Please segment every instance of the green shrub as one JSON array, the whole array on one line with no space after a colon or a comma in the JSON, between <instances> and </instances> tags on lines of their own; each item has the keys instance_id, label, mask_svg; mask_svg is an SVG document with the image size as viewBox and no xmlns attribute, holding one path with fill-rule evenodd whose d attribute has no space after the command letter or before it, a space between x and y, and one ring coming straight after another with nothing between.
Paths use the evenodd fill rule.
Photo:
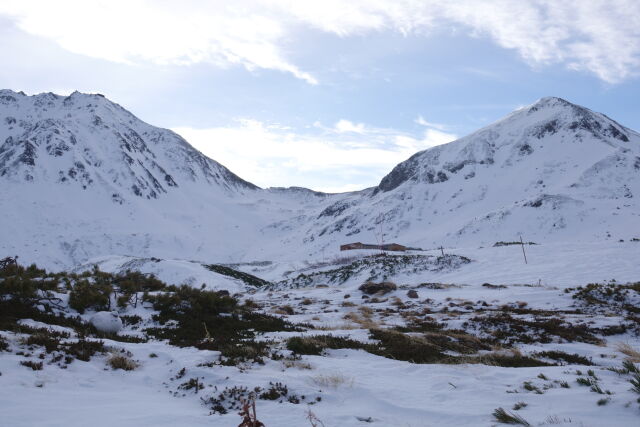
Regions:
<instances>
[{"instance_id":1,"label":"green shrub","mask_svg":"<svg viewBox=\"0 0 640 427\"><path fill-rule=\"evenodd\" d=\"M575 364L589 366L595 365L594 364L591 359L581 356L577 354L571 354L561 351L552 350L554 351L546 351L535 353L535 356L545 358L561 361L563 361L569 364Z\"/></svg>"},{"instance_id":2,"label":"green shrub","mask_svg":"<svg viewBox=\"0 0 640 427\"><path fill-rule=\"evenodd\" d=\"M86 280L82 280L75 284L69 295L69 306L80 313L84 313L84 311L89 309L98 310L110 310L110 296L113 291L112 286L108 283L90 283Z\"/></svg>"},{"instance_id":3,"label":"green shrub","mask_svg":"<svg viewBox=\"0 0 640 427\"><path fill-rule=\"evenodd\" d=\"M367 344L344 337L340 337L328 335L303 336L292 337L287 340L287 349L297 354L314 355L321 355L324 350L328 348L333 349L349 348L350 349L364 349L373 353L375 346Z\"/></svg>"},{"instance_id":4,"label":"green shrub","mask_svg":"<svg viewBox=\"0 0 640 427\"><path fill-rule=\"evenodd\" d=\"M145 330L149 335L162 339L169 339L171 345L186 346L195 346L202 349L219 350L230 344L242 344L244 340L252 338L259 332L269 332L299 329L280 318L252 311L250 307L239 307L235 298L217 292L194 288L187 286L181 286L169 292L153 295L145 294L145 300L153 305L154 309L159 311L158 315L154 316L154 320L164 324L169 321L175 322L175 326L167 328L150 328Z\"/></svg>"},{"instance_id":5,"label":"green shrub","mask_svg":"<svg viewBox=\"0 0 640 427\"><path fill-rule=\"evenodd\" d=\"M380 341L380 349L377 353L382 356L398 360L408 361L414 363L436 363L446 358L446 357L438 347L421 337L410 336L396 331L377 329L370 330L371 339L372 338Z\"/></svg>"}]
</instances>

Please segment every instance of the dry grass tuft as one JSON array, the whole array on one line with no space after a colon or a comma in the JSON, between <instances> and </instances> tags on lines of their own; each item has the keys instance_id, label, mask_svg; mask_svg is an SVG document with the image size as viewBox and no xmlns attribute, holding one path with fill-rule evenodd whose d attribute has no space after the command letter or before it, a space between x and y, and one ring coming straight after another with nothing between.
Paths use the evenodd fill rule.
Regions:
<instances>
[{"instance_id":1,"label":"dry grass tuft","mask_svg":"<svg viewBox=\"0 0 640 427\"><path fill-rule=\"evenodd\" d=\"M312 378L313 383L320 387L324 387L337 388L343 386L352 387L354 383L354 378L346 376L340 373L333 373L331 374L323 374L317 375Z\"/></svg>"},{"instance_id":2,"label":"dry grass tuft","mask_svg":"<svg viewBox=\"0 0 640 427\"><path fill-rule=\"evenodd\" d=\"M107 360L107 364L114 370L121 369L126 371L130 371L134 370L139 366L137 362L125 355L113 355Z\"/></svg>"},{"instance_id":3,"label":"dry grass tuft","mask_svg":"<svg viewBox=\"0 0 640 427\"><path fill-rule=\"evenodd\" d=\"M634 363L640 363L640 351L637 350L628 344L626 343L619 343L617 346L617 350L627 356L627 359Z\"/></svg>"},{"instance_id":4,"label":"dry grass tuft","mask_svg":"<svg viewBox=\"0 0 640 427\"><path fill-rule=\"evenodd\" d=\"M347 330L351 330L358 329L360 328L353 325L354 324L346 323L342 323L340 324L334 324L316 325L314 329L324 331Z\"/></svg>"},{"instance_id":5,"label":"dry grass tuft","mask_svg":"<svg viewBox=\"0 0 640 427\"><path fill-rule=\"evenodd\" d=\"M372 311L370 312L366 310L372 310L368 307L360 307L360 309L366 309L362 315L358 314L357 312L353 312L347 313L344 317L345 320L348 320L356 324L360 325L361 328L366 329L378 329L385 323L375 321L371 316ZM361 312L364 310L360 310Z\"/></svg>"}]
</instances>

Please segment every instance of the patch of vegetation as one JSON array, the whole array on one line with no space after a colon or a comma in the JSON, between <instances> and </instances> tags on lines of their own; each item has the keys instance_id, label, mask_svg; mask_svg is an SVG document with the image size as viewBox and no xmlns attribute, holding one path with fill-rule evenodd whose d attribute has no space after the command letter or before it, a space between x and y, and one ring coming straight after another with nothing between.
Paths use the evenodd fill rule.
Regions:
<instances>
[{"instance_id":1,"label":"patch of vegetation","mask_svg":"<svg viewBox=\"0 0 640 427\"><path fill-rule=\"evenodd\" d=\"M286 385L279 382L270 382L268 388L254 387L251 391L246 387L241 386L227 387L217 395L202 399L204 403L210 407L212 413L226 414L230 411L241 410L245 402L252 401L256 399L278 401L281 403L287 402L289 403L298 404L307 398L304 396L299 396L291 393ZM316 401L320 400L319 396Z\"/></svg>"},{"instance_id":2,"label":"patch of vegetation","mask_svg":"<svg viewBox=\"0 0 640 427\"><path fill-rule=\"evenodd\" d=\"M523 245L521 244L528 245L538 245L537 243L533 242L529 242L509 241L499 241L495 243L494 243L493 247L498 247L516 245Z\"/></svg>"},{"instance_id":3,"label":"patch of vegetation","mask_svg":"<svg viewBox=\"0 0 640 427\"><path fill-rule=\"evenodd\" d=\"M69 294L69 306L80 313L84 313L85 311L90 309L99 311L110 310L111 306L110 297L113 291L113 287L110 283L106 282L91 283L85 279L75 284L75 285Z\"/></svg>"},{"instance_id":4,"label":"patch of vegetation","mask_svg":"<svg viewBox=\"0 0 640 427\"><path fill-rule=\"evenodd\" d=\"M590 366L594 365L593 361L589 358L584 357L577 354L571 354L561 351L551 350L553 351L548 351L538 352L534 354L536 357L545 358L565 362L566 364L570 364Z\"/></svg>"},{"instance_id":5,"label":"patch of vegetation","mask_svg":"<svg viewBox=\"0 0 640 427\"><path fill-rule=\"evenodd\" d=\"M505 285L496 285L489 283L483 283L482 286L491 289L504 289L508 287Z\"/></svg>"},{"instance_id":6,"label":"patch of vegetation","mask_svg":"<svg viewBox=\"0 0 640 427\"><path fill-rule=\"evenodd\" d=\"M192 378L178 386L178 389L185 390L191 390L193 389L196 394L201 390L205 388L204 384L196 377Z\"/></svg>"},{"instance_id":7,"label":"patch of vegetation","mask_svg":"<svg viewBox=\"0 0 640 427\"><path fill-rule=\"evenodd\" d=\"M344 348L351 349L364 349L370 352L375 352L375 345L367 344L349 338L330 335L305 336L307 337L298 336L289 338L286 343L287 349L297 354L310 355L321 355L327 349L340 349Z\"/></svg>"},{"instance_id":8,"label":"patch of vegetation","mask_svg":"<svg viewBox=\"0 0 640 427\"><path fill-rule=\"evenodd\" d=\"M123 354L119 354L117 355L113 355L107 359L107 364L114 370L118 370L118 369L126 371L130 371L134 370L138 367L138 363L132 359L129 355Z\"/></svg>"},{"instance_id":9,"label":"patch of vegetation","mask_svg":"<svg viewBox=\"0 0 640 427\"><path fill-rule=\"evenodd\" d=\"M526 356L516 353L511 355L499 354L491 354L484 356L478 356L474 362L473 358L469 363L482 363L495 366L514 368L531 367L538 367L555 366L554 364L545 362L532 357Z\"/></svg>"},{"instance_id":10,"label":"patch of vegetation","mask_svg":"<svg viewBox=\"0 0 640 427\"><path fill-rule=\"evenodd\" d=\"M170 344L180 346L194 346L201 349L219 350L230 349L229 345L246 344L246 340L251 339L259 332L290 331L296 331L301 329L280 318L252 311L252 307L239 306L235 298L212 291L184 286L174 288L172 292L167 292L155 295L145 294L145 301L152 304L153 308L159 312L153 319L167 327L149 328L144 331L151 336L162 339L169 339Z\"/></svg>"},{"instance_id":11,"label":"patch of vegetation","mask_svg":"<svg viewBox=\"0 0 640 427\"><path fill-rule=\"evenodd\" d=\"M273 284L270 282L265 280L258 277L223 265L217 264L204 264L204 267L213 272L240 280L247 285L258 288L264 287Z\"/></svg>"},{"instance_id":12,"label":"patch of vegetation","mask_svg":"<svg viewBox=\"0 0 640 427\"><path fill-rule=\"evenodd\" d=\"M626 284L608 283L599 283L589 284L583 287L571 288L567 288L564 292L569 293L573 292L572 298L583 303L586 309L595 307L609 310L613 308L635 314L640 314L640 282Z\"/></svg>"},{"instance_id":13,"label":"patch of vegetation","mask_svg":"<svg viewBox=\"0 0 640 427\"><path fill-rule=\"evenodd\" d=\"M244 340L240 342L228 344L223 346L219 349L221 353L220 360L220 364L227 366L236 366L241 363L253 363L264 364L264 360L263 358L269 355L270 343L271 342L251 340Z\"/></svg>"},{"instance_id":14,"label":"patch of vegetation","mask_svg":"<svg viewBox=\"0 0 640 427\"><path fill-rule=\"evenodd\" d=\"M495 314L473 317L462 326L480 330L495 342L504 345L512 345L516 343L550 343L554 341L554 337L560 341L572 342L577 341L592 344L599 344L603 341L595 335L593 330L587 324L569 323L564 318L534 315L532 321L529 316L523 318L514 316L504 311Z\"/></svg>"},{"instance_id":15,"label":"patch of vegetation","mask_svg":"<svg viewBox=\"0 0 640 427\"><path fill-rule=\"evenodd\" d=\"M417 337L390 330L375 329L370 331L371 337L379 341L379 348L375 353L384 357L416 363L437 363L448 357L442 351L443 349L421 337Z\"/></svg>"},{"instance_id":16,"label":"patch of vegetation","mask_svg":"<svg viewBox=\"0 0 640 427\"><path fill-rule=\"evenodd\" d=\"M251 392L247 387L239 386L235 386L233 387L226 387L216 396L211 396L203 400L204 404L209 406L212 414L218 413L221 414L226 414L230 411L240 410L242 407L242 401L253 400L261 390L261 387L255 387Z\"/></svg>"},{"instance_id":17,"label":"patch of vegetation","mask_svg":"<svg viewBox=\"0 0 640 427\"><path fill-rule=\"evenodd\" d=\"M633 376L630 382L632 386L632 391L634 391L636 393L640 394L640 373L636 372Z\"/></svg>"},{"instance_id":18,"label":"patch of vegetation","mask_svg":"<svg viewBox=\"0 0 640 427\"><path fill-rule=\"evenodd\" d=\"M88 361L97 353L105 353L104 344L102 341L90 341L85 338L74 340L69 339L70 335L65 332L60 332L44 328L34 328L22 327L20 332L31 334L21 342L30 349L36 347L43 348L46 353L51 355L51 361L54 362L64 361L65 366L71 363L76 359L83 361Z\"/></svg>"},{"instance_id":19,"label":"patch of vegetation","mask_svg":"<svg viewBox=\"0 0 640 427\"><path fill-rule=\"evenodd\" d=\"M278 282L279 287L295 288L311 286L322 283L340 285L356 275L365 274L369 277L365 281L385 281L389 278L400 273L417 273L425 271L439 271L455 269L472 261L468 258L458 255L448 254L444 256L420 255L386 255L374 255L355 259L348 264L332 269L315 272L309 274L301 273L293 278Z\"/></svg>"},{"instance_id":20,"label":"patch of vegetation","mask_svg":"<svg viewBox=\"0 0 640 427\"><path fill-rule=\"evenodd\" d=\"M449 330L424 333L420 335L408 335L395 329L370 329L370 337L379 342L373 343L365 343L345 337L338 337L330 335L321 335L302 337L292 337L287 340L287 348L297 354L314 355L320 355L327 349L338 349L342 348L361 349L373 354L387 358L421 364L438 363L456 364L463 363L477 363L507 367L532 367L555 366L549 363L514 352L512 355L493 353L475 356L479 350L490 350L489 346L473 336L466 334L461 331ZM450 355L452 352L461 354L461 356Z\"/></svg>"},{"instance_id":21,"label":"patch of vegetation","mask_svg":"<svg viewBox=\"0 0 640 427\"><path fill-rule=\"evenodd\" d=\"M517 425L529 426L532 425L519 415L508 412L501 407L494 410L493 415L494 418L498 423Z\"/></svg>"},{"instance_id":22,"label":"patch of vegetation","mask_svg":"<svg viewBox=\"0 0 640 427\"><path fill-rule=\"evenodd\" d=\"M513 406L513 410L519 410L527 406L528 406L528 404L524 402L518 402Z\"/></svg>"},{"instance_id":23,"label":"patch of vegetation","mask_svg":"<svg viewBox=\"0 0 640 427\"><path fill-rule=\"evenodd\" d=\"M139 294L143 292L151 292L163 290L168 286L157 278L152 274L149 275L134 271L126 271L125 273L114 276L113 281L119 292L117 299L117 305L123 308L130 304L137 308L139 300Z\"/></svg>"},{"instance_id":24,"label":"patch of vegetation","mask_svg":"<svg viewBox=\"0 0 640 427\"><path fill-rule=\"evenodd\" d=\"M397 289L397 285L392 282L381 282L377 283L368 281L361 285L358 289L362 292L369 295L377 294L382 295L389 293Z\"/></svg>"},{"instance_id":25,"label":"patch of vegetation","mask_svg":"<svg viewBox=\"0 0 640 427\"><path fill-rule=\"evenodd\" d=\"M22 361L21 360L20 365L28 367L35 371L44 369L43 368L43 362L26 361Z\"/></svg>"}]
</instances>

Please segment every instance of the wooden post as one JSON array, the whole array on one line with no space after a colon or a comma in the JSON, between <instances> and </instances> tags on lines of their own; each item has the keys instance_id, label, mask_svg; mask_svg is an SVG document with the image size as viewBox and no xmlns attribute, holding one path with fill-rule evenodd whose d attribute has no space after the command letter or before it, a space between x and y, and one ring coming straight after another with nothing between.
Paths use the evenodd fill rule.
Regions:
<instances>
[{"instance_id":1,"label":"wooden post","mask_svg":"<svg viewBox=\"0 0 640 427\"><path fill-rule=\"evenodd\" d=\"M525 262L525 264L528 264L524 247L524 243L521 235L520 237L521 245Z\"/></svg>"}]
</instances>

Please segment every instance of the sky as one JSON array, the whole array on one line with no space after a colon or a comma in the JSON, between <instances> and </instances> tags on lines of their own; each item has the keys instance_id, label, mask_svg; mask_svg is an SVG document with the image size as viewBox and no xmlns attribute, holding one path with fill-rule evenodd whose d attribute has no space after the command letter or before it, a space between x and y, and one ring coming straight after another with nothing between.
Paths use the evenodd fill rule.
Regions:
<instances>
[{"instance_id":1,"label":"sky","mask_svg":"<svg viewBox=\"0 0 640 427\"><path fill-rule=\"evenodd\" d=\"M52 92L64 95L75 91L104 94L148 123L176 131L199 150L260 187L301 186L328 192L350 191L373 186L397 164L419 151L457 139L545 96L557 96L606 114L631 129L640 130L640 0L482 0L225 0L100 0L0 0L1 87L31 94Z\"/></svg>"}]
</instances>

